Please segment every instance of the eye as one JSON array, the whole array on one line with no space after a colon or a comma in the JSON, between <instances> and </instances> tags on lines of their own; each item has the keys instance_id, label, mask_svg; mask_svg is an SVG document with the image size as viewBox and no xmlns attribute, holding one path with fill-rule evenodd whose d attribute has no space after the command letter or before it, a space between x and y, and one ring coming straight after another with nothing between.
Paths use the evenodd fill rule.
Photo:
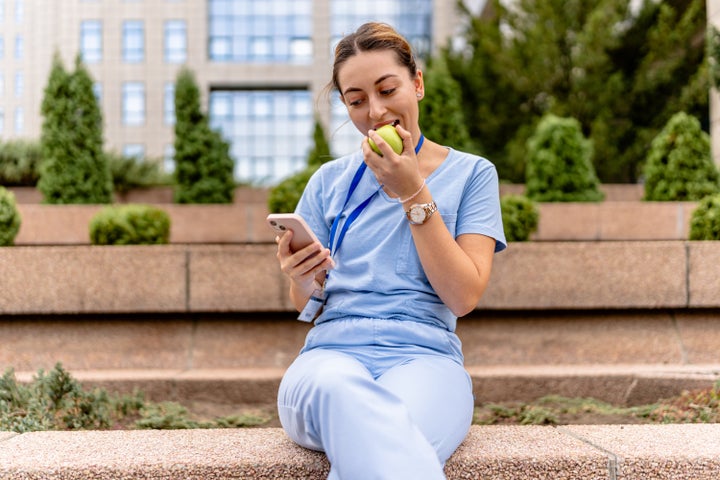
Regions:
<instances>
[{"instance_id":1,"label":"eye","mask_svg":"<svg viewBox=\"0 0 720 480\"><path fill-rule=\"evenodd\" d=\"M381 94L384 95L390 95L395 92L396 88L392 88L388 89L385 89L380 91Z\"/></svg>"}]
</instances>

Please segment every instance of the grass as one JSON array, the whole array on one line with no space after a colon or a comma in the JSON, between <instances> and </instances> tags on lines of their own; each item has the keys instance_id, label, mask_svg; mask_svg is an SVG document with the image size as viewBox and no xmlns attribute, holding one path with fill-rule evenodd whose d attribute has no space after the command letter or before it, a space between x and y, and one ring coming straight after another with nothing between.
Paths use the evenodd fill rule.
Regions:
<instances>
[{"instance_id":1,"label":"grass","mask_svg":"<svg viewBox=\"0 0 720 480\"><path fill-rule=\"evenodd\" d=\"M151 402L146 400L141 392L125 395L112 395L102 389L85 390L59 363L49 372L40 370L28 384L18 382L11 368L0 378L0 430L22 433L45 430L159 429L234 428L278 425L273 405L234 409L231 415L215 415L219 410L217 405L203 408L195 404L194 411L176 402ZM547 396L530 403L486 403L475 408L474 423L483 425L504 424L536 425L650 423L720 423L720 381L710 388L683 392L679 396L648 405L629 407L620 407L590 398L570 398L558 396Z\"/></svg>"}]
</instances>

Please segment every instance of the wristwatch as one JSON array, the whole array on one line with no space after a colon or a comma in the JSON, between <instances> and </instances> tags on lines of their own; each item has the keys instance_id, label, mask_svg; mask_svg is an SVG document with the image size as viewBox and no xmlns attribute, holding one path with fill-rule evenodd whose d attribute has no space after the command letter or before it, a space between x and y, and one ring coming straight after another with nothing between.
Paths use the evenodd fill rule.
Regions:
<instances>
[{"instance_id":1,"label":"wristwatch","mask_svg":"<svg viewBox=\"0 0 720 480\"><path fill-rule=\"evenodd\" d=\"M429 203L419 204L412 204L406 212L406 215L410 223L414 225L421 225L425 223L438 209L435 201Z\"/></svg>"}]
</instances>

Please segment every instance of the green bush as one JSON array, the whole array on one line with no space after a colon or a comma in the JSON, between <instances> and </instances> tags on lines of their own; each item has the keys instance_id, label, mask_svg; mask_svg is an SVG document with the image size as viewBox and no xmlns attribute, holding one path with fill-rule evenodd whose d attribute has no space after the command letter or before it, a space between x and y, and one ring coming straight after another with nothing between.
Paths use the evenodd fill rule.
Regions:
<instances>
[{"instance_id":1,"label":"green bush","mask_svg":"<svg viewBox=\"0 0 720 480\"><path fill-rule=\"evenodd\" d=\"M0 246L12 246L20 228L21 222L21 218L17 208L14 194L0 185Z\"/></svg>"},{"instance_id":2,"label":"green bush","mask_svg":"<svg viewBox=\"0 0 720 480\"><path fill-rule=\"evenodd\" d=\"M153 206L133 204L105 207L90 220L90 240L93 245L127 245L150 244L165 244L169 243L171 221L169 215L164 211Z\"/></svg>"},{"instance_id":3,"label":"green bush","mask_svg":"<svg viewBox=\"0 0 720 480\"><path fill-rule=\"evenodd\" d=\"M605 197L599 188L599 182L592 163L593 149L591 141L584 136L579 122L572 118L561 118L548 113L540 122L527 143L528 151L528 158L526 170L526 194L530 199L540 202L591 202L600 201Z\"/></svg>"},{"instance_id":4,"label":"green bush","mask_svg":"<svg viewBox=\"0 0 720 480\"><path fill-rule=\"evenodd\" d=\"M527 241L532 233L536 231L539 223L539 211L535 203L527 197L522 195L506 195L501 198L501 206L503 226L507 242L514 242Z\"/></svg>"},{"instance_id":5,"label":"green bush","mask_svg":"<svg viewBox=\"0 0 720 480\"><path fill-rule=\"evenodd\" d=\"M36 141L20 140L11 140L6 142L0 143L0 185L9 186L35 186L39 178L39 167L42 156L40 144Z\"/></svg>"},{"instance_id":6,"label":"green bush","mask_svg":"<svg viewBox=\"0 0 720 480\"><path fill-rule=\"evenodd\" d=\"M702 199L691 215L689 240L720 240L720 193L714 195L710 195Z\"/></svg>"},{"instance_id":7,"label":"green bush","mask_svg":"<svg viewBox=\"0 0 720 480\"><path fill-rule=\"evenodd\" d=\"M720 174L712 159L709 135L702 130L698 119L683 112L678 112L670 119L664 128L652 141L644 169L645 181L645 190L644 199L651 201L698 201L707 196L718 192L720 185Z\"/></svg>"},{"instance_id":8,"label":"green bush","mask_svg":"<svg viewBox=\"0 0 720 480\"><path fill-rule=\"evenodd\" d=\"M271 213L277 213L294 212L301 196L311 176L317 171L318 167L306 167L306 168L284 180L270 190L268 197L268 208Z\"/></svg>"},{"instance_id":9,"label":"green bush","mask_svg":"<svg viewBox=\"0 0 720 480\"><path fill-rule=\"evenodd\" d=\"M115 191L119 193L127 193L130 189L172 184L173 180L171 175L167 174L162 171L160 160L144 160L125 156L112 152L107 152L106 156L112 177Z\"/></svg>"}]
</instances>

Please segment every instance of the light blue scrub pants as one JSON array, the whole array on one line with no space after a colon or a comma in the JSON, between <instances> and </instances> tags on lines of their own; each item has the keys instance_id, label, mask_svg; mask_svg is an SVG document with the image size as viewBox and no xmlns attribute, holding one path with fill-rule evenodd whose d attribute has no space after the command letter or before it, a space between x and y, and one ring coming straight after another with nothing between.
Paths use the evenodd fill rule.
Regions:
<instances>
[{"instance_id":1,"label":"light blue scrub pants","mask_svg":"<svg viewBox=\"0 0 720 480\"><path fill-rule=\"evenodd\" d=\"M286 432L295 442L307 448L325 452L331 465L329 479L349 480L354 479L431 480L444 479L443 465L467 435L472 420L474 403L471 380L463 366L459 340L455 334L431 325L409 321L365 319L334 320L317 325L309 332L304 349L284 375L279 390L278 401L279 417Z\"/></svg>"}]
</instances>

